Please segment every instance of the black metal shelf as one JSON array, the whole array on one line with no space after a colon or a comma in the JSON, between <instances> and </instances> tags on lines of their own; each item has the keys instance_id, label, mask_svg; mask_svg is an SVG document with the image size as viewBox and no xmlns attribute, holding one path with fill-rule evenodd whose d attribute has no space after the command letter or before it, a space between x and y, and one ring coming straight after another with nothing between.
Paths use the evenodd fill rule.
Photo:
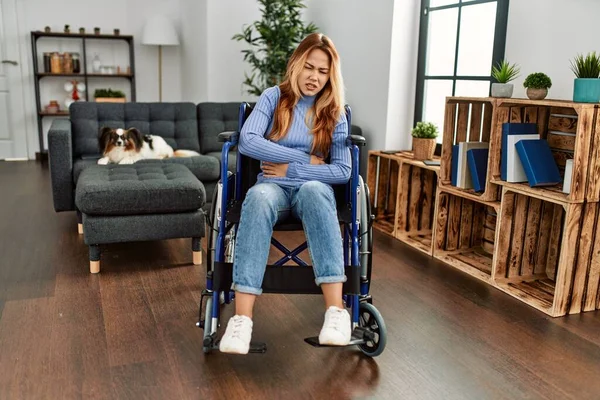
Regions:
<instances>
[{"instance_id":1,"label":"black metal shelf","mask_svg":"<svg viewBox=\"0 0 600 400\"><path fill-rule=\"evenodd\" d=\"M40 151L35 157L43 159L47 156L47 151L44 147L42 119L45 117L52 117L69 116L69 111L63 111L56 113L49 113L42 109L40 94L40 83L42 79L48 77L68 77L83 78L86 87L89 87L88 83L88 79L109 78L124 78L130 80L131 94L131 101L136 102L134 43L134 39L132 35L123 35L107 34L51 32L31 31L31 38L33 58L35 91L37 110L38 136ZM80 40L82 43L82 50L81 73L58 73L40 72L37 47L37 41L41 38L70 39ZM130 73L110 74L92 73L88 73L87 68L87 61L86 42L97 39L102 40L123 40L127 42L129 49L129 53ZM84 100L89 101L89 90L85 90Z\"/></svg>"}]
</instances>

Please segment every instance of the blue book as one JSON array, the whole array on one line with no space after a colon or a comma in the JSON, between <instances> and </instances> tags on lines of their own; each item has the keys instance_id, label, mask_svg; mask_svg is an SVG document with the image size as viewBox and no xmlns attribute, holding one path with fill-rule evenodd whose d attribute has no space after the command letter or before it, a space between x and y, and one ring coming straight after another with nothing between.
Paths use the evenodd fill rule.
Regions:
<instances>
[{"instance_id":1,"label":"blue book","mask_svg":"<svg viewBox=\"0 0 600 400\"><path fill-rule=\"evenodd\" d=\"M516 148L531 187L540 186L550 186L558 184L562 182L561 176L549 146L545 139L540 139L536 140L522 140L516 143Z\"/></svg>"},{"instance_id":2,"label":"blue book","mask_svg":"<svg viewBox=\"0 0 600 400\"><path fill-rule=\"evenodd\" d=\"M529 134L531 139L539 139L536 123L503 123L502 138L501 165L501 179L510 182L521 182L526 181L526 177L519 159L515 153L514 145L517 141L528 138Z\"/></svg>"},{"instance_id":3,"label":"blue book","mask_svg":"<svg viewBox=\"0 0 600 400\"><path fill-rule=\"evenodd\" d=\"M453 145L452 150L451 174L451 183L453 186L457 186L458 176L458 163L459 149L459 145Z\"/></svg>"},{"instance_id":4,"label":"blue book","mask_svg":"<svg viewBox=\"0 0 600 400\"><path fill-rule=\"evenodd\" d=\"M486 184L487 169L489 149L472 149L467 151L467 160L471 175L474 190L477 192L484 192Z\"/></svg>"}]
</instances>

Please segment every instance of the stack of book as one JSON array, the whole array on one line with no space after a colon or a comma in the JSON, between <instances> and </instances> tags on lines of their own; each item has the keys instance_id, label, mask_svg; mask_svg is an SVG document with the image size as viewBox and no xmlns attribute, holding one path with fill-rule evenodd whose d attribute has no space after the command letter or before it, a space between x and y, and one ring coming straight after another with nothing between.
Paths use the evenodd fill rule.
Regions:
<instances>
[{"instance_id":1,"label":"stack of book","mask_svg":"<svg viewBox=\"0 0 600 400\"><path fill-rule=\"evenodd\" d=\"M452 185L465 189L473 189L477 192L484 192L487 173L487 164L489 148L489 143L485 142L462 142L453 146L452 163L452 170L451 181Z\"/></svg>"}]
</instances>

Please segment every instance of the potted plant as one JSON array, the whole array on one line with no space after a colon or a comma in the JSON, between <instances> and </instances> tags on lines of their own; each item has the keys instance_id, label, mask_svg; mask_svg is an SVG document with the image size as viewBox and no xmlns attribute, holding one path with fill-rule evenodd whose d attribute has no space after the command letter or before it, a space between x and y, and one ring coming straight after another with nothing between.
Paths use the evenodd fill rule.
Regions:
<instances>
[{"instance_id":1,"label":"potted plant","mask_svg":"<svg viewBox=\"0 0 600 400\"><path fill-rule=\"evenodd\" d=\"M94 93L94 97L96 102L106 102L121 103L125 103L126 101L125 95L122 91L118 90L113 90L109 88L107 89L96 89Z\"/></svg>"},{"instance_id":2,"label":"potted plant","mask_svg":"<svg viewBox=\"0 0 600 400\"><path fill-rule=\"evenodd\" d=\"M85 27L80 27L79 29L79 33L81 34L85 34Z\"/></svg>"},{"instance_id":3,"label":"potted plant","mask_svg":"<svg viewBox=\"0 0 600 400\"><path fill-rule=\"evenodd\" d=\"M573 101L577 102L594 103L600 102L600 54L597 55L596 52L591 52L584 57L582 54L575 57L574 61L571 61L571 68L575 75Z\"/></svg>"},{"instance_id":4,"label":"potted plant","mask_svg":"<svg viewBox=\"0 0 600 400\"><path fill-rule=\"evenodd\" d=\"M436 138L438 135L438 129L435 124L428 122L418 122L413 129L411 134L413 138L412 148L415 161L416 160L428 160L433 158L436 145Z\"/></svg>"},{"instance_id":5,"label":"potted plant","mask_svg":"<svg viewBox=\"0 0 600 400\"><path fill-rule=\"evenodd\" d=\"M69 34L70 32L70 25L66 24L65 26L64 24L64 33L65 33Z\"/></svg>"},{"instance_id":6,"label":"potted plant","mask_svg":"<svg viewBox=\"0 0 600 400\"><path fill-rule=\"evenodd\" d=\"M119 28L115 28L113 31L115 36L121 35L120 34L120 30Z\"/></svg>"},{"instance_id":7,"label":"potted plant","mask_svg":"<svg viewBox=\"0 0 600 400\"><path fill-rule=\"evenodd\" d=\"M279 84L284 76L288 60L299 42L309 34L317 31L317 27L311 23L305 26L300 13L301 9L306 7L301 0L258 0L259 5L262 12L262 19L244 27L241 33L234 35L232 39L238 41L243 41L251 48L242 50L244 55L243 60L248 62L252 67L252 75L245 74L245 85L249 94L259 96L266 88Z\"/></svg>"},{"instance_id":8,"label":"potted plant","mask_svg":"<svg viewBox=\"0 0 600 400\"><path fill-rule=\"evenodd\" d=\"M526 93L529 99L536 100L542 100L547 96L548 90L552 85L551 79L545 74L541 72L535 72L537 73L532 73L527 76L523 84L526 89Z\"/></svg>"},{"instance_id":9,"label":"potted plant","mask_svg":"<svg viewBox=\"0 0 600 400\"><path fill-rule=\"evenodd\" d=\"M491 92L492 97L497 97L508 98L512 97L514 86L509 82L513 80L518 76L520 69L517 64L510 64L505 60L500 62L492 68L492 77L498 82L492 83Z\"/></svg>"},{"instance_id":10,"label":"potted plant","mask_svg":"<svg viewBox=\"0 0 600 400\"><path fill-rule=\"evenodd\" d=\"M94 27L94 33L95 35L99 35L100 33L100 28L98 27Z\"/></svg>"}]
</instances>

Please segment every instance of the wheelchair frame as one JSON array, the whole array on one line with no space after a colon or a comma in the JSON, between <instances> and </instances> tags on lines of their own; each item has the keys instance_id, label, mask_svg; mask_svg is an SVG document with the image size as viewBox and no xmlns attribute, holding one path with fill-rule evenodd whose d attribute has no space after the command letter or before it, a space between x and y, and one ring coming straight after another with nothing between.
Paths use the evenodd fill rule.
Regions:
<instances>
[{"instance_id":1,"label":"wheelchair frame","mask_svg":"<svg viewBox=\"0 0 600 400\"><path fill-rule=\"evenodd\" d=\"M242 103L239 110L238 131L224 132L219 135L219 140L224 142L222 149L221 178L213 195L207 251L207 282L200 303L198 326L204 329L203 349L206 354L218 348L217 332L221 305L230 303L235 298L231 288L235 236L243 199L249 188L255 183L259 169L252 168L260 162L237 152L236 174L228 171L229 152L238 142L241 130L252 109L248 103ZM369 190L359 173L359 146L366 144L363 136L349 135L346 144L351 149L352 171L348 183L334 186L336 199L342 195L344 202L341 212L338 203L338 219L344 225L343 237L345 273L348 278L344 286L344 303L350 308L353 332L350 345L358 345L362 352L371 357L379 355L385 348L387 333L382 316L372 304L372 299L369 294L372 263L372 217L369 196ZM320 288L314 284L314 274L312 268L301 268L283 265L292 260L301 267L311 267L297 256L308 247L306 241L291 250L271 236L271 244L285 255L273 264L267 266L263 283L263 293L321 294ZM267 351L264 343L252 343L250 351L260 353ZM304 340L314 346L319 346L318 337L312 337ZM351 126L351 108L345 107L349 130ZM207 297L206 308L202 319L202 300ZM218 232L214 249L212 248L215 231ZM245 163L249 167L244 170Z\"/></svg>"}]
</instances>

